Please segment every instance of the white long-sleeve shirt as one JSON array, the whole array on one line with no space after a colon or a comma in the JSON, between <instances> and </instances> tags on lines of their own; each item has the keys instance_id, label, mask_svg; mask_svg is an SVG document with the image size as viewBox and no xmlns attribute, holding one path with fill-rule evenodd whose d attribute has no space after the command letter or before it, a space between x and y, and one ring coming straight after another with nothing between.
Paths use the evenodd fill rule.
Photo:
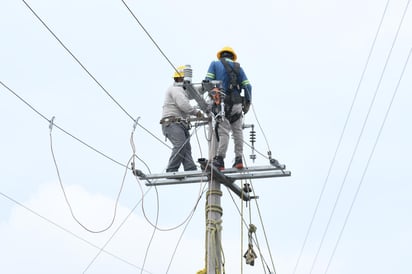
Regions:
<instances>
[{"instance_id":1,"label":"white long-sleeve shirt","mask_svg":"<svg viewBox=\"0 0 412 274\"><path fill-rule=\"evenodd\" d=\"M181 83L174 83L174 85L169 87L166 92L163 108L162 118L169 117L174 117L185 118L189 115L195 115L199 110L195 107L191 105L186 92L183 88Z\"/></svg>"}]
</instances>

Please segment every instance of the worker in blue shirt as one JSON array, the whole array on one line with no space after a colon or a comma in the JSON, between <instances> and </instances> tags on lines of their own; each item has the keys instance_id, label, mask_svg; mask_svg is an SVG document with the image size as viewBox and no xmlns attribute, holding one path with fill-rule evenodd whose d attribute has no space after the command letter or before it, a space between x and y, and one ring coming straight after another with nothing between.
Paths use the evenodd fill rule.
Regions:
<instances>
[{"instance_id":1,"label":"worker in blue shirt","mask_svg":"<svg viewBox=\"0 0 412 274\"><path fill-rule=\"evenodd\" d=\"M206 76L206 80L218 80L222 81L222 87L225 94L224 100L225 110L225 118L217 124L218 129L217 132L218 137L216 144L216 155L213 160L213 164L220 170L224 170L224 161L228 147L229 141L229 135L232 131L234 142L235 161L233 167L240 169L244 168L242 159L243 151L243 112L245 115L248 111L251 103L251 97L252 87L242 67L236 62L237 56L234 50L230 47L224 47L216 53L218 60L211 62ZM242 96L242 89L244 97Z\"/></svg>"}]
</instances>

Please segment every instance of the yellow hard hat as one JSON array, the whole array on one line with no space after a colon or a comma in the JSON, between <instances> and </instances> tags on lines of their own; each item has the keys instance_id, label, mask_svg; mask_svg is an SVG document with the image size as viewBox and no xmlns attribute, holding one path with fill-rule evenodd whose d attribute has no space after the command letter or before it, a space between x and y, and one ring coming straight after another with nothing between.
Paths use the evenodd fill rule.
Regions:
<instances>
[{"instance_id":1,"label":"yellow hard hat","mask_svg":"<svg viewBox=\"0 0 412 274\"><path fill-rule=\"evenodd\" d=\"M184 65L178 67L177 68L174 72L173 78L185 77L184 76L184 70L186 66Z\"/></svg>"},{"instance_id":2,"label":"yellow hard hat","mask_svg":"<svg viewBox=\"0 0 412 274\"><path fill-rule=\"evenodd\" d=\"M232 54L233 54L233 61L236 61L237 60L237 56L235 52L231 47L227 46L226 46L221 49L221 50L217 52L217 58L219 59L221 58L221 54L224 52L228 52Z\"/></svg>"}]
</instances>

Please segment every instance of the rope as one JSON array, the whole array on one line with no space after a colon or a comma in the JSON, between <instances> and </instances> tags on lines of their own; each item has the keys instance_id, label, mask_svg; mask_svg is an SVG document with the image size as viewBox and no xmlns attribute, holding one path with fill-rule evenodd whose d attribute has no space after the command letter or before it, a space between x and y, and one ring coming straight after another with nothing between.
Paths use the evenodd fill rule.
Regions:
<instances>
[{"instance_id":1,"label":"rope","mask_svg":"<svg viewBox=\"0 0 412 274\"><path fill-rule=\"evenodd\" d=\"M218 253L219 252L216 247L217 240L221 241L220 240L217 236L220 231L221 233L222 228L221 224L223 220L216 220L218 221L208 219L207 222L207 230L209 233L211 237L210 242L211 240L211 246L212 250L214 250L217 252L215 254L211 254L210 259L214 261L215 261L215 272L216 274L220 274L219 268Z\"/></svg>"}]
</instances>

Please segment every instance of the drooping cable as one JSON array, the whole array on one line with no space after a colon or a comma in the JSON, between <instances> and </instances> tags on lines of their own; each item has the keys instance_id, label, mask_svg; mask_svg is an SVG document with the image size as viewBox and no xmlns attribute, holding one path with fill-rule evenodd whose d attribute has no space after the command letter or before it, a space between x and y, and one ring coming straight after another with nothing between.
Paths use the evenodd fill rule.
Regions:
<instances>
[{"instance_id":1,"label":"drooping cable","mask_svg":"<svg viewBox=\"0 0 412 274\"><path fill-rule=\"evenodd\" d=\"M393 49L398 37L401 27L409 6L410 0L408 0L399 24L397 30L387 57L382 71L376 88L373 97L371 101L359 135L354 149L353 151L343 179L341 184L334 204L326 226L324 231L317 251L311 267L310 273L312 273L325 238L327 233L329 229L330 224L335 211L343 189L348 175L350 170L359 145L368 121L369 120L369 116L374 105L376 97L378 92L384 75L391 56Z\"/></svg>"},{"instance_id":2,"label":"drooping cable","mask_svg":"<svg viewBox=\"0 0 412 274\"><path fill-rule=\"evenodd\" d=\"M135 161L135 157L139 159L136 152L136 146L134 140L134 133L138 122L140 117L139 118L135 120L131 134L130 139L130 144L132 148L132 165L133 173L135 172L135 168L136 166ZM146 248L145 253L142 265L144 269L149 252L152 242L156 233L156 228L153 228L153 231L150 238ZM160 203L159 200L159 196L158 191L156 186L153 188L155 189L156 197L156 214L155 225L157 226L158 224ZM137 176L135 176L137 182L139 187L142 194L142 201L141 206L143 210L144 208L144 198L143 189ZM149 173L151 173L150 168L147 166L145 162L143 162L146 166L148 169Z\"/></svg>"},{"instance_id":3,"label":"drooping cable","mask_svg":"<svg viewBox=\"0 0 412 274\"><path fill-rule=\"evenodd\" d=\"M127 216L125 218L120 224L109 238L101 248L99 248L99 251L93 258L87 266L83 272L84 273L88 272L87 271L92 265L96 260L98 257L102 252L106 252L105 249L110 242L118 232L123 226L141 202L142 200L141 198L134 206ZM153 188L148 188L144 194L144 196L148 194L148 192ZM142 271L143 271L147 272L148 271L143 269L145 268L138 268Z\"/></svg>"},{"instance_id":4,"label":"drooping cable","mask_svg":"<svg viewBox=\"0 0 412 274\"><path fill-rule=\"evenodd\" d=\"M191 215L189 219L186 223L182 231L176 244L175 248L173 252L166 271L166 274L169 272L171 266L175 255L185 232L193 217L196 209L195 209ZM198 204L202 197L205 192L205 189L207 184L203 184L205 185L202 187L201 193L199 196L199 198L195 206L197 207Z\"/></svg>"},{"instance_id":5,"label":"drooping cable","mask_svg":"<svg viewBox=\"0 0 412 274\"><path fill-rule=\"evenodd\" d=\"M142 202L142 211L144 216L146 220L151 226L157 230L162 231L171 231L177 229L185 224L189 219L191 215L192 215L196 208L201 196L201 194L200 193L198 197L196 200L195 205L190 212L186 218L179 224L175 226L167 228L163 228L156 225L158 224L153 224L153 223L147 216L144 205L144 199ZM157 189L155 185L156 192L157 194ZM141 191L143 192L143 190L141 187ZM194 132L190 133L193 134ZM185 140L188 141L188 140L189 139ZM133 143L135 142L133 141L132 141Z\"/></svg>"},{"instance_id":6,"label":"drooping cable","mask_svg":"<svg viewBox=\"0 0 412 274\"><path fill-rule=\"evenodd\" d=\"M109 224L109 225L102 229L98 230L94 230L87 227L77 218L70 203L66 193L65 188L63 184L59 169L55 155L53 145L52 131L53 125L53 120L55 119L52 119L50 125L50 130L49 134L50 142L50 147L53 160L61 189L62 191L67 205L73 218L82 228L91 233L101 233L106 231L111 228L115 220L117 212L117 209L121 193L122 192L126 176L128 170L126 167L124 174L116 200L115 202L113 216ZM129 164L131 160L130 158L129 162Z\"/></svg>"},{"instance_id":7,"label":"drooping cable","mask_svg":"<svg viewBox=\"0 0 412 274\"><path fill-rule=\"evenodd\" d=\"M370 49L359 81L349 110L342 130L340 136L338 143L335 149L334 154L326 176L321 190L313 213L301 248L296 262L294 267L293 274L295 274L299 265L304 249L306 246L309 235L312 229L313 223L319 209L320 203L323 197L324 192L328 182L329 182L329 177L334 166L335 161L339 150L341 146L344 134L345 134L349 119L351 116L353 108L355 103L362 83L367 69L369 66L370 59L372 54L386 14L387 10L390 0L388 0L382 13L381 18Z\"/></svg>"},{"instance_id":8,"label":"drooping cable","mask_svg":"<svg viewBox=\"0 0 412 274\"><path fill-rule=\"evenodd\" d=\"M382 122L370 154L360 180L354 196L351 202L350 207L345 218L344 223L339 233L338 239L335 243L332 253L328 261L326 269L324 273L326 274L328 271L331 263L334 257L335 253L340 241L345 228L357 198L363 182L376 148L390 111L399 88L401 82L409 61L412 52L412 48L411 48L408 55L399 79L397 83L396 87L386 111L384 118Z\"/></svg>"},{"instance_id":9,"label":"drooping cable","mask_svg":"<svg viewBox=\"0 0 412 274\"><path fill-rule=\"evenodd\" d=\"M148 188L144 194L143 194L141 199L137 202L130 212L109 238L92 260L88 265L83 272L84 274L88 270L98 257L118 232L120 229L126 222L137 207L142 201L144 196L146 196L152 188ZM133 169L136 167L135 160L135 158L139 159L146 167L150 174L150 169L146 163L137 156L136 151L135 145L133 141L134 132L136 128L136 124L140 117L138 118L137 118L135 123L133 127L133 130L131 134L130 141L132 148L133 153L132 157L132 161L131 161ZM141 271L145 270L142 266ZM138 182L140 185L140 181L136 178Z\"/></svg>"}]
</instances>

